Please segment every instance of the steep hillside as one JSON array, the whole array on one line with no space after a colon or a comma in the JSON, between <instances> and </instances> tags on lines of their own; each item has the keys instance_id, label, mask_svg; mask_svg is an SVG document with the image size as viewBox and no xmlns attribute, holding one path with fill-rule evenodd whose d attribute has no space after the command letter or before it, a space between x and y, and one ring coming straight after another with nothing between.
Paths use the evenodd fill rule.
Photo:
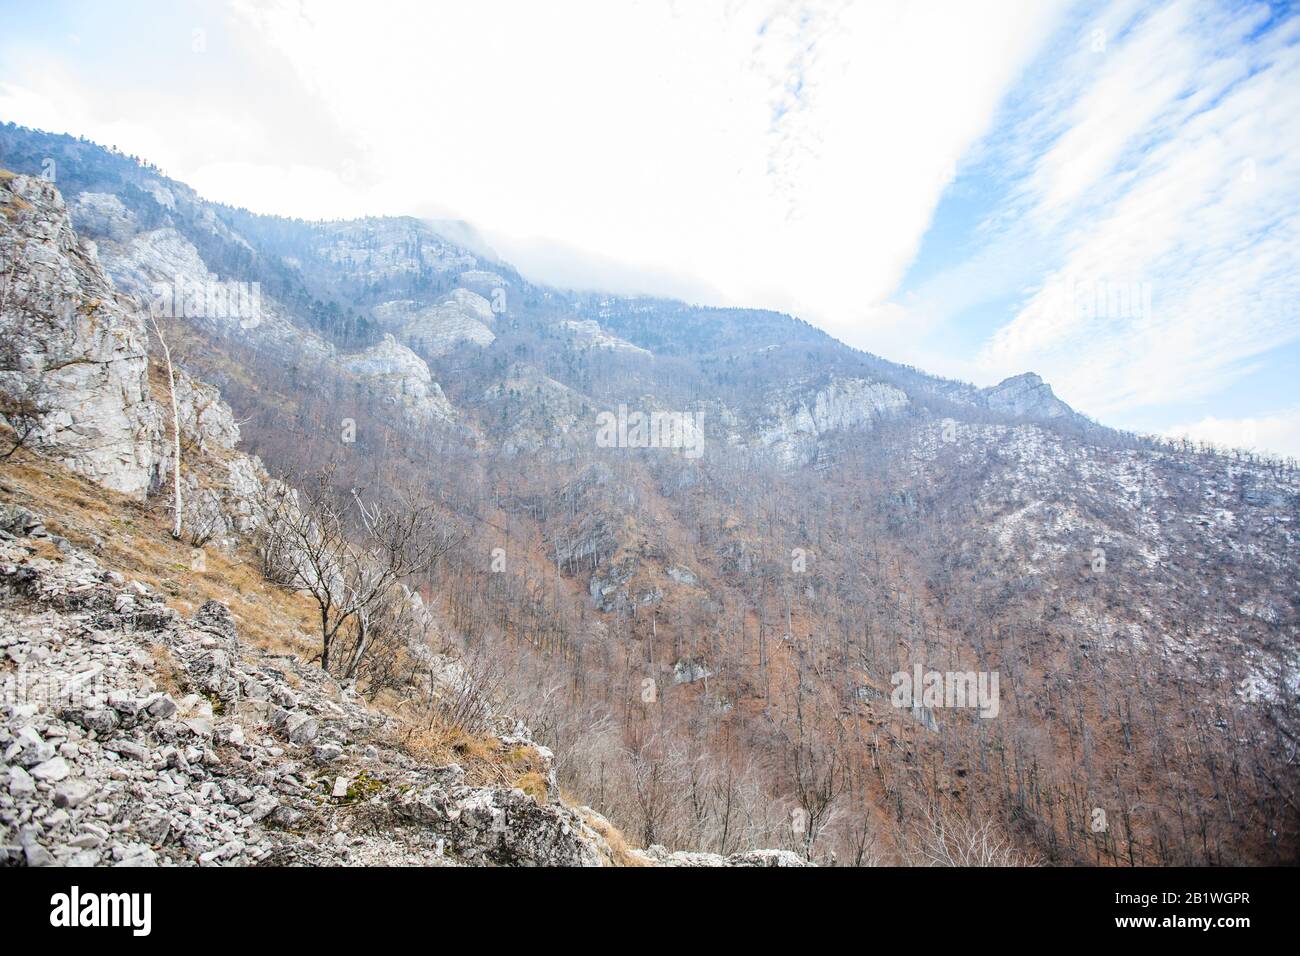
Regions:
<instances>
[{"instance_id":1,"label":"steep hillside","mask_svg":"<svg viewBox=\"0 0 1300 956\"><path fill-rule=\"evenodd\" d=\"M600 813L562 803L552 752L534 742L526 724L499 711L491 688L477 685L416 595L398 590L418 619L421 643L397 649L406 671L381 685L370 674L367 701L353 680L339 681L312 660L316 605L267 577L262 499L278 487L257 461L236 450L240 429L215 390L183 373L172 383L147 347L146 320L134 302L112 289L92 248L74 235L60 196L48 182L0 174L0 268L5 338L19 345L5 367L4 461L0 481L0 643L4 694L0 717L0 863L27 865L279 864L784 866L803 862L785 850L716 856L632 849ZM178 447L182 458L182 537L170 533L175 490L167 488ZM167 441L163 422L172 406L176 441ZM433 400L403 385L412 399Z\"/></svg>"},{"instance_id":2,"label":"steep hillside","mask_svg":"<svg viewBox=\"0 0 1300 956\"><path fill-rule=\"evenodd\" d=\"M156 171L83 142L7 126L0 129L0 164L35 174L53 157L76 231L91 243L118 293L152 304L182 369L221 388L248 448L294 485L328 464L339 487L419 488L462 537L417 586L458 646L557 755L556 778L642 843L729 853L778 844L825 862L944 862L966 834L995 834L999 861L1184 863L1295 862L1300 842L1295 704L1300 685L1300 481L1294 464L1120 434L1077 415L1028 371L987 390L945 380L850 349L789 315L549 289L416 219L292 222L211 204ZM998 676L997 711L893 700L897 676L918 670ZM166 470L164 458L140 465L154 488ZM229 283L258 309L231 306Z\"/></svg>"}]
</instances>

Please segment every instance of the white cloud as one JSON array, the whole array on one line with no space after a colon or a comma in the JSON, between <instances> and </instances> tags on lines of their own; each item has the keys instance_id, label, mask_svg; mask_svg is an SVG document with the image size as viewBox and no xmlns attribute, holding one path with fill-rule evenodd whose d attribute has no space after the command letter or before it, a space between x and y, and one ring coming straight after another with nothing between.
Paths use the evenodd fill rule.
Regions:
<instances>
[{"instance_id":1,"label":"white cloud","mask_svg":"<svg viewBox=\"0 0 1300 956\"><path fill-rule=\"evenodd\" d=\"M20 63L9 80L30 102L14 116L15 95L0 101L9 118L101 138L105 135L218 200L308 218L380 213L456 214L524 252L520 266L546 278L556 259L526 252L547 237L600 259L624 263L654 287L715 289L714 300L787 309L822 322L861 323L892 291L913 256L958 158L986 131L1003 96L1056 23L1066 0L869 4L837 2L759 3L578 2L554 5L523 0L453 4L370 2L361 13L353 3L234 0L231 14L202 5L208 63L224 58L226 81L195 83L190 75L206 61L189 56L190 23L177 23L156 57L140 57L129 95L101 74L60 64L56 73L80 82L50 91L48 63ZM223 88L249 72L266 81Z\"/></svg>"},{"instance_id":2,"label":"white cloud","mask_svg":"<svg viewBox=\"0 0 1300 956\"><path fill-rule=\"evenodd\" d=\"M1231 418L1206 417L1194 423L1172 427L1163 433L1170 438L1190 438L1195 441L1202 441L1226 448L1238 448L1300 459L1300 406L1284 411L1255 417Z\"/></svg>"}]
</instances>

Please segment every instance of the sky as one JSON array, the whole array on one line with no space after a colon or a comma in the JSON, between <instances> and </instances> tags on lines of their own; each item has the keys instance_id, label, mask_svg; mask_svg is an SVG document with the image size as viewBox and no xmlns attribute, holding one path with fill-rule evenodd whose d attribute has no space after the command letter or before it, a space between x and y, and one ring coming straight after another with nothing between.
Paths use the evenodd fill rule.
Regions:
<instances>
[{"instance_id":1,"label":"sky","mask_svg":"<svg viewBox=\"0 0 1300 956\"><path fill-rule=\"evenodd\" d=\"M790 311L856 347L981 386L1032 369L1073 407L1109 425L1300 456L1300 22L1284 4L1041 0L838 3L476 0L472 3L299 0L0 2L0 120L81 136L147 159L209 198L263 212L314 219L386 214L466 219L528 277L554 284Z\"/></svg>"}]
</instances>

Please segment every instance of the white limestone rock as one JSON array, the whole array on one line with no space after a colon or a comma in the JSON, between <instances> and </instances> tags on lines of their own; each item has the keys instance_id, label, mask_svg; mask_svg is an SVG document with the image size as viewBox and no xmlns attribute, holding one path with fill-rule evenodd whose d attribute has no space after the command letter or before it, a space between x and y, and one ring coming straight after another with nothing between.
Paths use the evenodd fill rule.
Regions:
<instances>
[{"instance_id":1,"label":"white limestone rock","mask_svg":"<svg viewBox=\"0 0 1300 956\"><path fill-rule=\"evenodd\" d=\"M158 314L182 319L222 335L239 338L315 360L328 360L335 352L334 346L314 333L291 323L283 306L253 283L238 283L210 271L192 242L171 226L136 233L123 242L96 233L98 252L115 286ZM215 232L246 246L246 241L231 232L207 209L203 221Z\"/></svg>"},{"instance_id":2,"label":"white limestone rock","mask_svg":"<svg viewBox=\"0 0 1300 956\"><path fill-rule=\"evenodd\" d=\"M108 193L82 192L68 207L74 227L79 234L88 234L118 242L128 241L138 230L135 218L116 195Z\"/></svg>"},{"instance_id":3,"label":"white limestone rock","mask_svg":"<svg viewBox=\"0 0 1300 956\"><path fill-rule=\"evenodd\" d=\"M386 333L379 343L363 352L340 358L343 367L349 372L382 390L385 396L384 401L401 408L408 419L421 423L433 421L452 422L456 416L455 410L432 375L425 361L390 335Z\"/></svg>"},{"instance_id":4,"label":"white limestone rock","mask_svg":"<svg viewBox=\"0 0 1300 956\"><path fill-rule=\"evenodd\" d=\"M651 352L628 341L608 333L594 320L565 320L561 326L568 331L576 348L606 350L628 355L635 355L649 358L654 356Z\"/></svg>"},{"instance_id":5,"label":"white limestone rock","mask_svg":"<svg viewBox=\"0 0 1300 956\"><path fill-rule=\"evenodd\" d=\"M573 389L547 376L540 370L526 363L515 363L508 367L504 380L484 390L482 399L493 407L489 418L499 430L499 447L503 455L510 457L545 447L558 448L579 435L584 417L594 426L590 399Z\"/></svg>"},{"instance_id":6,"label":"white limestone rock","mask_svg":"<svg viewBox=\"0 0 1300 956\"><path fill-rule=\"evenodd\" d=\"M457 288L451 292L448 302L460 306L463 310L484 323L491 323L496 319L490 301L481 295L463 288Z\"/></svg>"},{"instance_id":7,"label":"white limestone rock","mask_svg":"<svg viewBox=\"0 0 1300 956\"><path fill-rule=\"evenodd\" d=\"M355 278L373 282L430 270L438 272L459 272L473 269L478 264L475 258L442 238L425 223L410 217L370 218L351 221L324 223L318 228L319 243L315 252L323 259L335 264Z\"/></svg>"},{"instance_id":8,"label":"white limestone rock","mask_svg":"<svg viewBox=\"0 0 1300 956\"><path fill-rule=\"evenodd\" d=\"M74 470L114 490L142 498L158 473L161 416L149 395L144 319L129 300L119 297L105 277L93 252L77 240L61 196L54 186L38 178L19 176L0 181L0 275L8 276L0 312L0 339L13 350L0 374L0 388L12 395L35 389L42 394L43 414L35 444Z\"/></svg>"},{"instance_id":9,"label":"white limestone rock","mask_svg":"<svg viewBox=\"0 0 1300 956\"><path fill-rule=\"evenodd\" d=\"M891 385L860 378L836 378L811 394L797 386L772 396L768 404L768 420L760 432L759 440L762 445L774 449L785 463L805 463L813 458L818 437L832 432L870 429L877 419L899 412L908 404L908 397L903 391Z\"/></svg>"},{"instance_id":10,"label":"white limestone rock","mask_svg":"<svg viewBox=\"0 0 1300 956\"><path fill-rule=\"evenodd\" d=\"M497 273L487 270L475 269L465 271L460 274L459 279L463 286L471 288L488 295L498 289L508 289L510 283Z\"/></svg>"},{"instance_id":11,"label":"white limestone rock","mask_svg":"<svg viewBox=\"0 0 1300 956\"><path fill-rule=\"evenodd\" d=\"M441 304L426 306L412 300L395 300L384 303L374 308L374 317L385 330L410 347L431 356L442 356L465 344L486 348L497 338L482 317L481 308L469 299L468 304L450 298ZM486 299L476 296L479 301L487 306L488 321L491 319L491 309Z\"/></svg>"},{"instance_id":12,"label":"white limestone rock","mask_svg":"<svg viewBox=\"0 0 1300 956\"><path fill-rule=\"evenodd\" d=\"M1024 418L1043 419L1054 419L1072 415L1074 410L1055 396L1050 386L1034 373L1028 372L1007 379L983 391L989 409Z\"/></svg>"}]
</instances>

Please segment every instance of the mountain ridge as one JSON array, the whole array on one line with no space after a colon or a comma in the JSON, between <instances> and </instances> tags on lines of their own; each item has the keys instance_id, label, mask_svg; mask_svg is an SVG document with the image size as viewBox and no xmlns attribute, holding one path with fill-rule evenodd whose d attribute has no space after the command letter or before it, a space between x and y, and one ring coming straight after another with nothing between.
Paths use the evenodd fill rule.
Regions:
<instances>
[{"instance_id":1,"label":"mountain ridge","mask_svg":"<svg viewBox=\"0 0 1300 956\"><path fill-rule=\"evenodd\" d=\"M461 237L445 236L436 222L412 216L365 216L347 220L313 222L257 213L203 200L193 189L133 160L67 136L59 136L8 125L0 128L0 160L18 171L38 176L49 159L58 167L64 153L71 150L76 157L75 171L103 162L112 170L73 177L69 202L75 209L82 194L103 195L96 190L115 184L132 187L133 209L144 225L176 209L176 193L199 210L194 218L204 223L221 222L226 228L213 228L219 240L253 249L228 228L236 224L257 224L256 233L286 232L294 228L367 233L379 228L403 230L413 237L422 230L471 255ZM665 307L678 313L696 313L715 326L722 320L744 324L755 348L823 341L845 354L859 354L875 369L904 377L939 397L955 397L964 403L1004 410L1016 416L1065 418L1085 428L1097 426L1054 397L1041 403L1003 402L990 406L988 401L1004 393L1008 385L1036 375L1030 371L1009 377L991 388L980 389L966 383L946 380L853 348L795 317L765 309L699 306L652 296L616 296L596 291L562 290L528 282L512 267L480 244L473 257L484 256L487 265L505 273L500 278L531 294L564 295L599 303L594 321L604 319L612 332L623 332L632 343L654 354L654 339L634 321L638 308ZM271 288L284 284L283 263L275 264L258 255L263 264L247 273L248 263L240 263L248 275L272 277ZM87 222L91 232L120 230L121 225ZM697 325L681 333L699 338ZM184 231L192 238L197 230L192 224ZM306 277L298 276L298 284L309 286ZM86 153L94 153L95 161L87 164ZM151 198L161 209L147 209ZM781 336L771 343L763 335Z\"/></svg>"}]
</instances>

